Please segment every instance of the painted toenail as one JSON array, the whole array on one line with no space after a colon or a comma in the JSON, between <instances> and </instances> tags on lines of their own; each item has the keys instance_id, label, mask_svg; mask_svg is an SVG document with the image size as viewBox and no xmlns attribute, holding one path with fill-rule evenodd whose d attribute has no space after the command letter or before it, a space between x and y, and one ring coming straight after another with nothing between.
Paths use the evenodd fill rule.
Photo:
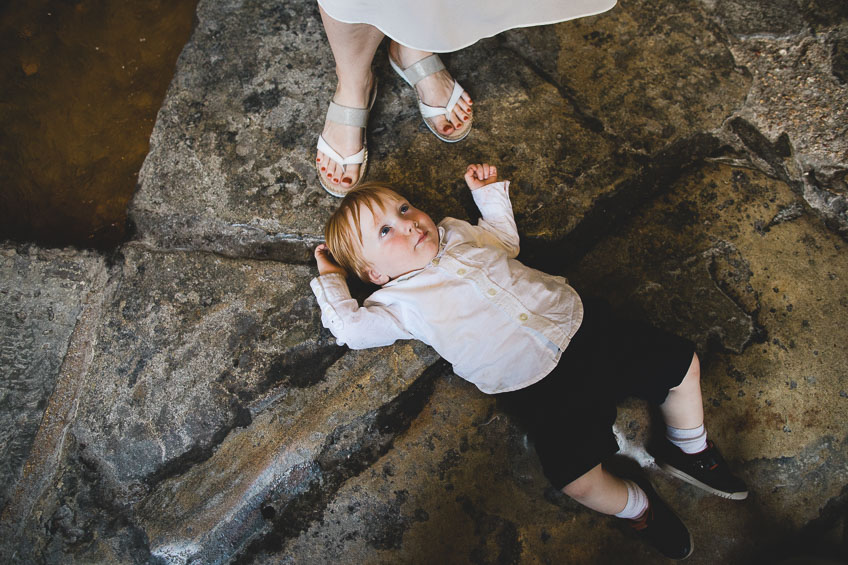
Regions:
<instances>
[{"instance_id":1,"label":"painted toenail","mask_svg":"<svg viewBox=\"0 0 848 565\"><path fill-rule=\"evenodd\" d=\"M333 182L336 183L338 183L338 178L333 178Z\"/></svg>"},{"instance_id":2,"label":"painted toenail","mask_svg":"<svg viewBox=\"0 0 848 565\"><path fill-rule=\"evenodd\" d=\"M348 183L349 185L352 181L352 179L345 177L347 178L343 178L342 181L344 183Z\"/></svg>"},{"instance_id":3,"label":"painted toenail","mask_svg":"<svg viewBox=\"0 0 848 565\"><path fill-rule=\"evenodd\" d=\"M322 166L321 169L322 173L324 171L326 171L326 167Z\"/></svg>"}]
</instances>

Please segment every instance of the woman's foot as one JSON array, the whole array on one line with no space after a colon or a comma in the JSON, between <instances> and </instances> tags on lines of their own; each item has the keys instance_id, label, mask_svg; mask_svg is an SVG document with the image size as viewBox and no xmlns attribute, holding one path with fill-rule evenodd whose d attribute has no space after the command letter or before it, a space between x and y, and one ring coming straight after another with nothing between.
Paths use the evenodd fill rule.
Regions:
<instances>
[{"instance_id":1,"label":"woman's foot","mask_svg":"<svg viewBox=\"0 0 848 565\"><path fill-rule=\"evenodd\" d=\"M331 159L325 153L318 151L316 157L316 166L324 184L336 192L341 193L347 192L359 179L361 166L357 164L351 164L343 166ZM326 120L321 134L327 144L343 157L354 155L363 149L364 137L362 128L357 127ZM332 101L341 106L368 109L373 96L373 90L375 83L375 78L373 74L368 74L363 84L343 84L340 80Z\"/></svg>"},{"instance_id":2,"label":"woman's foot","mask_svg":"<svg viewBox=\"0 0 848 565\"><path fill-rule=\"evenodd\" d=\"M473 102L467 91L463 92L450 114L449 119L444 116L436 116L429 119L433 128L447 137L456 138L462 137L471 124ZM443 107L448 104L454 87L454 80L447 70L441 70L423 79L415 85L419 97L424 104L437 107ZM417 62L433 54L428 52L414 50L391 41L389 48L389 56L401 69L405 69Z\"/></svg>"}]
</instances>

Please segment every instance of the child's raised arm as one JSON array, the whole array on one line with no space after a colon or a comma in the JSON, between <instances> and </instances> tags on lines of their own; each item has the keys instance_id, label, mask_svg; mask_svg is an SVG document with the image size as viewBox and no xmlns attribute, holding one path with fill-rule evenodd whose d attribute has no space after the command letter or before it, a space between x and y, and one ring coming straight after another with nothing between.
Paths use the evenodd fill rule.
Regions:
<instances>
[{"instance_id":1,"label":"child's raised arm","mask_svg":"<svg viewBox=\"0 0 848 565\"><path fill-rule=\"evenodd\" d=\"M472 164L468 165L464 177L467 184L472 192L487 185L497 181L497 170L495 166L484 163L482 164Z\"/></svg>"},{"instance_id":2,"label":"child's raised arm","mask_svg":"<svg viewBox=\"0 0 848 565\"><path fill-rule=\"evenodd\" d=\"M508 181L498 182L497 167L486 163L468 165L464 178L483 217L478 221L478 226L488 232L496 238L499 245L505 249L509 257L514 258L519 254L519 238L513 215L512 206L509 198Z\"/></svg>"}]
</instances>

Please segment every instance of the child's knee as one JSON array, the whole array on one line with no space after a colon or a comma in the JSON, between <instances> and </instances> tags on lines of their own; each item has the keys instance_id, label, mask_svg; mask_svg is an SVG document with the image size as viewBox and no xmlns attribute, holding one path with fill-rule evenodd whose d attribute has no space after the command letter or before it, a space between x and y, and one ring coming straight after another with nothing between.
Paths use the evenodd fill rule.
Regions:
<instances>
[{"instance_id":1,"label":"child's knee","mask_svg":"<svg viewBox=\"0 0 848 565\"><path fill-rule=\"evenodd\" d=\"M679 385L670 390L699 387L700 389L700 363L697 354L694 354L690 365L683 379Z\"/></svg>"},{"instance_id":2,"label":"child's knee","mask_svg":"<svg viewBox=\"0 0 848 565\"><path fill-rule=\"evenodd\" d=\"M700 362L696 352L691 362L690 367L686 375L692 375L695 381L699 381L701 372L700 371Z\"/></svg>"},{"instance_id":3,"label":"child's knee","mask_svg":"<svg viewBox=\"0 0 848 565\"><path fill-rule=\"evenodd\" d=\"M601 485L601 477L594 470L589 472L576 479L562 488L562 492L575 500L580 501L591 497Z\"/></svg>"}]
</instances>

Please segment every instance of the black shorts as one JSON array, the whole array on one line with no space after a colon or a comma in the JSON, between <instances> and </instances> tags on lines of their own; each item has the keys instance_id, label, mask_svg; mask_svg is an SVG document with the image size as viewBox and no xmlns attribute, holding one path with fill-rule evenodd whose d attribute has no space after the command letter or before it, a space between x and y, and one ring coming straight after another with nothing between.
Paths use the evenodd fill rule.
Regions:
<instances>
[{"instance_id":1,"label":"black shorts","mask_svg":"<svg viewBox=\"0 0 848 565\"><path fill-rule=\"evenodd\" d=\"M612 428L616 418L616 405L626 397L635 396L661 405L670 390L680 384L691 364L695 349L692 342L638 321L622 320L612 315L608 305L601 301L584 300L584 320L573 339L562 355L557 367L541 381L523 389L498 395L500 406L523 425L534 443L546 475L554 486L560 489L596 466L619 449Z\"/></svg>"}]
</instances>

